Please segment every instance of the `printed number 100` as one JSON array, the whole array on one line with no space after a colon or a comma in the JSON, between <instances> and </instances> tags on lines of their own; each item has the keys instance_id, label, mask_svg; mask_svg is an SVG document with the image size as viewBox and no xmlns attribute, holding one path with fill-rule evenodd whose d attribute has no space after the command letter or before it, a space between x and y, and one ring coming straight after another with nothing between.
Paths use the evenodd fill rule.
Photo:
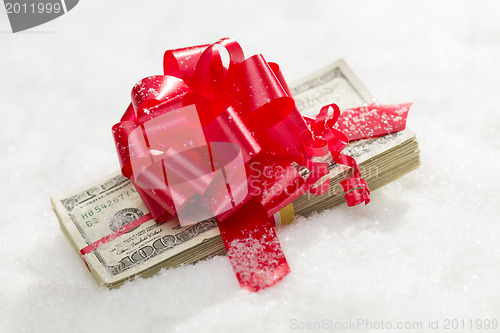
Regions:
<instances>
[{"instance_id":1,"label":"printed number 100","mask_svg":"<svg viewBox=\"0 0 500 333\"><path fill-rule=\"evenodd\" d=\"M61 9L61 4L57 3L51 4L53 3L39 3L36 5L33 3L29 5L25 3L22 4L18 3L6 3L5 5L8 14L31 13L35 14L36 13L40 14L45 13L49 14L52 13L60 13L62 8Z\"/></svg>"}]
</instances>

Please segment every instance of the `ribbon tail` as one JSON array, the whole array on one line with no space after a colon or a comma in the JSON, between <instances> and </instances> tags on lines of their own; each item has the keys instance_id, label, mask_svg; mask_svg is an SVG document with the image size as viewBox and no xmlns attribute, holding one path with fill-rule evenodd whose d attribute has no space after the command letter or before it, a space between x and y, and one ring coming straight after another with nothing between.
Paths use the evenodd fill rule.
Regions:
<instances>
[{"instance_id":1,"label":"ribbon tail","mask_svg":"<svg viewBox=\"0 0 500 333\"><path fill-rule=\"evenodd\" d=\"M401 131L405 129L406 125L407 116L412 103L388 105L381 105L371 104L367 106L346 110L342 112L338 121L335 126L336 129L347 135L349 141L353 141L361 139L367 139Z\"/></svg>"},{"instance_id":2,"label":"ribbon tail","mask_svg":"<svg viewBox=\"0 0 500 333\"><path fill-rule=\"evenodd\" d=\"M218 223L222 238L224 242L230 262L235 272L241 286L251 291L257 291L274 285L290 272L290 269L280 245L273 226L273 217L269 218L266 214L260 214L257 212L262 211L255 202L249 202L225 220Z\"/></svg>"},{"instance_id":3,"label":"ribbon tail","mask_svg":"<svg viewBox=\"0 0 500 333\"><path fill-rule=\"evenodd\" d=\"M340 153L332 152L332 157L335 163L338 163L350 167L352 170L353 176L345 180L340 183L342 187L345 194L345 198L348 206L350 207L355 206L362 203L368 204L370 201L370 191L367 183L361 176L356 160L350 156Z\"/></svg>"}]
</instances>

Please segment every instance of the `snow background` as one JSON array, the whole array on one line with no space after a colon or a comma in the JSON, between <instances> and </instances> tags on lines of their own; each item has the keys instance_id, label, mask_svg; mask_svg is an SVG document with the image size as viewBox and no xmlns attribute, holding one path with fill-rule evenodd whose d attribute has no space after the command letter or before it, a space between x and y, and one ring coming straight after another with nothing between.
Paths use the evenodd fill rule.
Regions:
<instances>
[{"instance_id":1,"label":"snow background","mask_svg":"<svg viewBox=\"0 0 500 333\"><path fill-rule=\"evenodd\" d=\"M71 12L53 21L23 33L11 34L5 10L0 9L0 104L2 128L0 132L0 268L0 332L139 332L294 331L292 321L345 320L423 321L425 328L429 319L457 319L500 319L500 207L498 199L500 156L500 116L498 97L500 79L500 1L284 1L154 1L82 0ZM162 53L168 49L211 42L228 35L240 41L247 56L257 53L279 63L289 82L343 57L379 100L386 103L414 102L407 125L416 132L420 143L422 167L372 194L372 201L367 207L341 207L279 229L279 237L292 271L282 282L257 294L241 290L226 257L218 257L195 265L164 271L152 278L138 280L111 291L97 285L61 231L50 205L50 196L66 193L118 169L110 129L126 108L133 84L145 76L162 73Z\"/></svg>"}]
</instances>

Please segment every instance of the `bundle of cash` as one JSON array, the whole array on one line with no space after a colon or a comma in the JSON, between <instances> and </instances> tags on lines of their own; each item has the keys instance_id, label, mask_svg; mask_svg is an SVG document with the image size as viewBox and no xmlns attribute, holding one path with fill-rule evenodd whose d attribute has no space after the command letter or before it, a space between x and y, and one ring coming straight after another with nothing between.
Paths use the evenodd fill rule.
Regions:
<instances>
[{"instance_id":1,"label":"bundle of cash","mask_svg":"<svg viewBox=\"0 0 500 333\"><path fill-rule=\"evenodd\" d=\"M91 252L82 256L89 269L98 282L109 288L115 287L138 276L147 277L155 274L162 268L169 268L194 262L226 253L215 218L208 219L188 227L180 227L178 220L173 218L161 225L151 220L100 246ZM52 198L52 206L59 219L62 230L78 253L83 249L147 214L147 209L129 179L118 172L66 195ZM363 177L372 191L419 167L419 150L415 135L409 128L399 132L372 139L353 141L342 152L353 157L357 160ZM298 108L305 115L315 115L322 106L334 102L344 109L372 103L374 98L343 60L339 61L293 84L291 89ZM307 193L274 215L276 223L283 224L290 222L297 215L307 216L345 202L344 195L339 183L349 177L349 168L331 162L329 175L331 186L327 193L316 197Z\"/></svg>"}]
</instances>

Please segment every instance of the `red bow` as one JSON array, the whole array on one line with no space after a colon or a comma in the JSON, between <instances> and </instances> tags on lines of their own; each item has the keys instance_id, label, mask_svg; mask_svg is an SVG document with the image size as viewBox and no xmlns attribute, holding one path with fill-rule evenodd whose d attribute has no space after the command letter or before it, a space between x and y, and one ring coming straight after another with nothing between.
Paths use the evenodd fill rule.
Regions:
<instances>
[{"instance_id":1,"label":"red bow","mask_svg":"<svg viewBox=\"0 0 500 333\"><path fill-rule=\"evenodd\" d=\"M132 90L132 102L119 123L112 127L123 175L131 179L155 220L160 223L177 214L182 226L215 216L231 262L241 285L255 291L274 284L290 271L273 228L272 215L308 191L318 196L329 189L329 157L336 163L348 165L354 169L353 177L341 182L349 206L370 201L367 183L361 177L355 159L340 153L349 140L342 132L333 128L340 114L339 108L334 104L322 108L318 117L304 119L297 109L277 64L265 62L261 54L245 59L241 48L235 40L225 38L213 44L166 51L164 58L164 75L148 77L139 82ZM300 167L305 167L311 172L306 178L299 173ZM227 53L229 60L227 65L223 64L221 53ZM333 108L333 116L328 115L329 108Z\"/></svg>"}]
</instances>

